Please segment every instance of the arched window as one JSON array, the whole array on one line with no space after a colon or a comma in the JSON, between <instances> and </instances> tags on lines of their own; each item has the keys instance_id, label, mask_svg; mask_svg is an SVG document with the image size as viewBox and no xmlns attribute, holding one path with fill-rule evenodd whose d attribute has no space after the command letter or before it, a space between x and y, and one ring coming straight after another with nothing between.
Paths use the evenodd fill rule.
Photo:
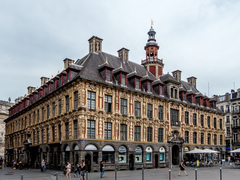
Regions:
<instances>
[{"instance_id":1,"label":"arched window","mask_svg":"<svg viewBox=\"0 0 240 180\"><path fill-rule=\"evenodd\" d=\"M102 152L102 158L103 162L107 163L111 163L114 164L115 162L115 152L114 148L110 145L107 145L103 147Z\"/></svg>"},{"instance_id":2,"label":"arched window","mask_svg":"<svg viewBox=\"0 0 240 180\"><path fill-rule=\"evenodd\" d=\"M119 153L119 158L118 163L127 163L127 150L125 146L120 146L118 151Z\"/></svg>"},{"instance_id":3,"label":"arched window","mask_svg":"<svg viewBox=\"0 0 240 180\"><path fill-rule=\"evenodd\" d=\"M151 147L149 145L146 149L146 163L152 163L152 152L153 152Z\"/></svg>"},{"instance_id":4,"label":"arched window","mask_svg":"<svg viewBox=\"0 0 240 180\"><path fill-rule=\"evenodd\" d=\"M165 162L165 148L164 147L160 147L159 152L159 161L160 163Z\"/></svg>"},{"instance_id":5,"label":"arched window","mask_svg":"<svg viewBox=\"0 0 240 180\"><path fill-rule=\"evenodd\" d=\"M74 150L75 151L80 150L78 145L75 145Z\"/></svg>"},{"instance_id":6,"label":"arched window","mask_svg":"<svg viewBox=\"0 0 240 180\"><path fill-rule=\"evenodd\" d=\"M135 163L142 163L142 148L139 146L138 145L135 149Z\"/></svg>"},{"instance_id":7,"label":"arched window","mask_svg":"<svg viewBox=\"0 0 240 180\"><path fill-rule=\"evenodd\" d=\"M68 146L66 146L65 151L65 163L69 161L70 161L70 147Z\"/></svg>"}]
</instances>

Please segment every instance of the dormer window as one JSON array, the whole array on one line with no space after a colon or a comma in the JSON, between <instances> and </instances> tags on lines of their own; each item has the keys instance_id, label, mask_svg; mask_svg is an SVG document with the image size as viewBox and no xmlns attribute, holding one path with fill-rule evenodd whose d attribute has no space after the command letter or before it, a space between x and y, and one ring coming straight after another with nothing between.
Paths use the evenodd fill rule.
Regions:
<instances>
[{"instance_id":1,"label":"dormer window","mask_svg":"<svg viewBox=\"0 0 240 180\"><path fill-rule=\"evenodd\" d=\"M152 92L152 89L151 82L148 81L147 84L147 90L148 92Z\"/></svg>"},{"instance_id":2,"label":"dormer window","mask_svg":"<svg viewBox=\"0 0 240 180\"><path fill-rule=\"evenodd\" d=\"M136 89L140 89L140 79L136 77L135 80L135 87Z\"/></svg>"},{"instance_id":3,"label":"dormer window","mask_svg":"<svg viewBox=\"0 0 240 180\"><path fill-rule=\"evenodd\" d=\"M105 80L108 81L112 81L112 71L111 70L106 68L105 71Z\"/></svg>"},{"instance_id":4,"label":"dormer window","mask_svg":"<svg viewBox=\"0 0 240 180\"><path fill-rule=\"evenodd\" d=\"M126 85L126 75L122 73L121 74L121 85L125 85L124 86Z\"/></svg>"},{"instance_id":5,"label":"dormer window","mask_svg":"<svg viewBox=\"0 0 240 180\"><path fill-rule=\"evenodd\" d=\"M164 91L163 86L160 85L160 95L164 95Z\"/></svg>"},{"instance_id":6,"label":"dormer window","mask_svg":"<svg viewBox=\"0 0 240 180\"><path fill-rule=\"evenodd\" d=\"M171 98L173 98L177 99L178 97L178 90L174 87L172 87L171 90Z\"/></svg>"},{"instance_id":7,"label":"dormer window","mask_svg":"<svg viewBox=\"0 0 240 180\"><path fill-rule=\"evenodd\" d=\"M186 100L186 96L185 92L182 92L182 100L185 101Z\"/></svg>"},{"instance_id":8,"label":"dormer window","mask_svg":"<svg viewBox=\"0 0 240 180\"><path fill-rule=\"evenodd\" d=\"M192 95L192 103L195 103L195 97L196 96Z\"/></svg>"},{"instance_id":9,"label":"dormer window","mask_svg":"<svg viewBox=\"0 0 240 180\"><path fill-rule=\"evenodd\" d=\"M70 72L69 70L67 73L67 82L69 82L69 78Z\"/></svg>"}]
</instances>

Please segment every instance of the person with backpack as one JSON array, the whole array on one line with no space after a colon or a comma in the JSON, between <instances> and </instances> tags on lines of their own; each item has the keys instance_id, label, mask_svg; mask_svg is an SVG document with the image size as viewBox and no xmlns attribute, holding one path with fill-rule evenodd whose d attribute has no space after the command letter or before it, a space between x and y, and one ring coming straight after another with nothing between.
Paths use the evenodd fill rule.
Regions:
<instances>
[{"instance_id":1,"label":"person with backpack","mask_svg":"<svg viewBox=\"0 0 240 180\"><path fill-rule=\"evenodd\" d=\"M75 172L74 177L79 177L80 171L81 167L80 169L80 165L79 161L78 161L75 166Z\"/></svg>"}]
</instances>

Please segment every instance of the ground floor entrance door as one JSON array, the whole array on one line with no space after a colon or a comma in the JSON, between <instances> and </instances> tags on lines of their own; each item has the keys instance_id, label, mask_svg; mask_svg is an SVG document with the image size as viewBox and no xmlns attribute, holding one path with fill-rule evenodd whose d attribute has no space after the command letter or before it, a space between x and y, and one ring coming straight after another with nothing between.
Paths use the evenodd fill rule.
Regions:
<instances>
[{"instance_id":1,"label":"ground floor entrance door","mask_svg":"<svg viewBox=\"0 0 240 180\"><path fill-rule=\"evenodd\" d=\"M155 168L158 168L158 154L156 154L155 157L155 162L154 160L155 163L154 164Z\"/></svg>"},{"instance_id":2,"label":"ground floor entrance door","mask_svg":"<svg viewBox=\"0 0 240 180\"><path fill-rule=\"evenodd\" d=\"M134 157L132 153L129 158L129 168L130 170L134 170Z\"/></svg>"},{"instance_id":3,"label":"ground floor entrance door","mask_svg":"<svg viewBox=\"0 0 240 180\"><path fill-rule=\"evenodd\" d=\"M91 155L89 154L88 153L85 157L85 159L86 171L91 172Z\"/></svg>"},{"instance_id":4,"label":"ground floor entrance door","mask_svg":"<svg viewBox=\"0 0 240 180\"><path fill-rule=\"evenodd\" d=\"M179 146L175 145L172 147L172 164L174 165L178 165L179 163Z\"/></svg>"}]
</instances>

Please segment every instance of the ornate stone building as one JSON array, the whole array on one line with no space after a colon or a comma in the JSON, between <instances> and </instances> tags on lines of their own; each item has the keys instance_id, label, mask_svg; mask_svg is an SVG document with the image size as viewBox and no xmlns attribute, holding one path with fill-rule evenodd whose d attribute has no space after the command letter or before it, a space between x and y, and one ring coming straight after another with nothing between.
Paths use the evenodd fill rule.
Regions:
<instances>
[{"instance_id":1,"label":"ornate stone building","mask_svg":"<svg viewBox=\"0 0 240 180\"><path fill-rule=\"evenodd\" d=\"M229 92L228 92L223 95L215 96L215 97L217 101L217 107L224 113L225 113L225 131L226 151L226 155L233 155L229 151L240 148L240 89L236 90L238 91L231 90L230 94Z\"/></svg>"},{"instance_id":2,"label":"ornate stone building","mask_svg":"<svg viewBox=\"0 0 240 180\"><path fill-rule=\"evenodd\" d=\"M8 110L12 104L12 103L6 101L2 101L1 99L0 104L0 157L4 157L4 147L5 131L5 125L4 120L8 118L9 112L8 114Z\"/></svg>"},{"instance_id":3,"label":"ornate stone building","mask_svg":"<svg viewBox=\"0 0 240 180\"><path fill-rule=\"evenodd\" d=\"M99 171L99 161L104 160L106 169L128 169L165 167L169 164L178 164L184 156L184 152L196 148L210 148L224 151L224 115L216 109L216 101L201 94L196 88L196 77L187 78L187 82L182 80L180 70L173 71L173 75L163 73L163 59L158 58L159 47L156 42L154 30L152 26L148 33L149 37L145 47L146 53L146 59L141 61L142 65L129 61L129 50L125 48L120 49L117 56L111 55L102 51L102 39L95 36L89 39L89 53L81 59L74 61L70 59L64 59L64 70L50 79L41 77L41 88L28 87L28 95L19 100L9 111L10 116L6 121L6 150L14 156L8 156L8 160L22 158L24 162L31 163L45 159L49 168L62 168L67 160L73 164L80 159L85 159L88 171Z\"/></svg>"}]
</instances>

